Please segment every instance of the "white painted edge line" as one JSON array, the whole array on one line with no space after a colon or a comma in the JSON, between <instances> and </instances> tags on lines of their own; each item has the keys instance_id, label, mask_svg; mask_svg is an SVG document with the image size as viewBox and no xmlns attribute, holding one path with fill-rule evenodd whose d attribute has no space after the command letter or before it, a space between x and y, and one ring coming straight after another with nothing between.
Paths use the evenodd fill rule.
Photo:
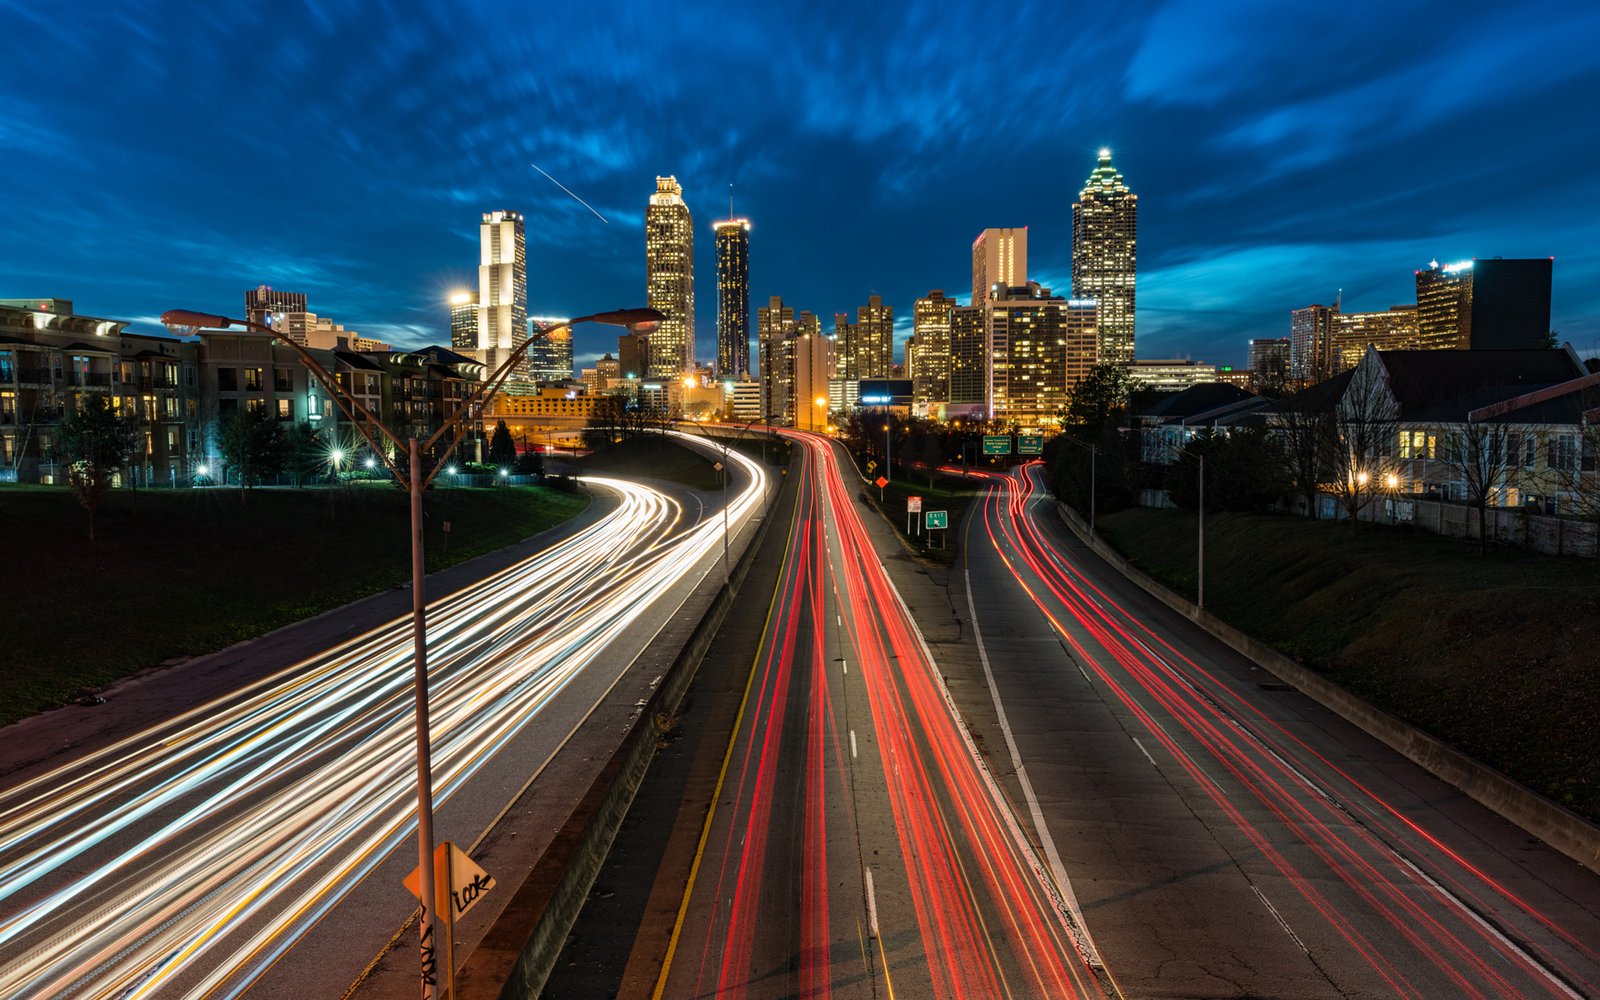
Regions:
<instances>
[{"instance_id":1,"label":"white painted edge line","mask_svg":"<svg viewBox=\"0 0 1600 1000\"><path fill-rule=\"evenodd\" d=\"M865 880L867 900L869 931L869 938L877 939L879 935L879 927L874 885L871 869L865 869Z\"/></svg>"},{"instance_id":2,"label":"white painted edge line","mask_svg":"<svg viewBox=\"0 0 1600 1000\"><path fill-rule=\"evenodd\" d=\"M854 760L858 757L857 748L857 739L855 730L851 729L849 733L849 737L851 750L851 755Z\"/></svg>"},{"instance_id":3,"label":"white painted edge line","mask_svg":"<svg viewBox=\"0 0 1600 1000\"><path fill-rule=\"evenodd\" d=\"M1250 886L1252 890L1266 907L1274 918L1305 955L1312 955L1309 950L1301 939L1292 929L1276 908L1267 899L1257 886L1252 882Z\"/></svg>"}]
</instances>

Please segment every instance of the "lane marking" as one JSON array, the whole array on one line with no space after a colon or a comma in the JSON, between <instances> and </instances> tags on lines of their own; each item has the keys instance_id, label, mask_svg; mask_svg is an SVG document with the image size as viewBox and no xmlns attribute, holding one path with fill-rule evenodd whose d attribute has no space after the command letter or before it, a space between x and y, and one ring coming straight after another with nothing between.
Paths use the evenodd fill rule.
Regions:
<instances>
[{"instance_id":1,"label":"lane marking","mask_svg":"<svg viewBox=\"0 0 1600 1000\"><path fill-rule=\"evenodd\" d=\"M852 729L849 734L852 758L854 759L858 757L856 732Z\"/></svg>"},{"instance_id":2,"label":"lane marking","mask_svg":"<svg viewBox=\"0 0 1600 1000\"><path fill-rule=\"evenodd\" d=\"M1308 948L1277 910L1264 895L1254 883L1250 883L1251 889L1266 907L1282 928L1307 957L1312 956Z\"/></svg>"},{"instance_id":3,"label":"lane marking","mask_svg":"<svg viewBox=\"0 0 1600 1000\"><path fill-rule=\"evenodd\" d=\"M972 592L969 567L964 567L964 579L973 634L986 681L1003 735L1036 832L1044 849L1053 876L1074 923L1079 945L1092 968L1104 968L1103 963L1091 938L1086 923L1027 774L999 694L978 622Z\"/></svg>"},{"instance_id":4,"label":"lane marking","mask_svg":"<svg viewBox=\"0 0 1600 1000\"><path fill-rule=\"evenodd\" d=\"M1140 740L1130 732L1130 736L1135 743L1150 763L1159 769L1159 765Z\"/></svg>"},{"instance_id":5,"label":"lane marking","mask_svg":"<svg viewBox=\"0 0 1600 1000\"><path fill-rule=\"evenodd\" d=\"M865 869L865 882L867 897L869 932L869 938L879 939L879 928L874 883L871 869Z\"/></svg>"}]
</instances>

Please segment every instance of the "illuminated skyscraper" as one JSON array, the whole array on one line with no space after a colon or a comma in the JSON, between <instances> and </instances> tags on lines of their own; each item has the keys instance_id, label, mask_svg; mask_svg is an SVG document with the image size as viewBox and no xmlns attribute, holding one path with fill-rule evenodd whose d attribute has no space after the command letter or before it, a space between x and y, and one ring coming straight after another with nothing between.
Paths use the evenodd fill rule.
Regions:
<instances>
[{"instance_id":1,"label":"illuminated skyscraper","mask_svg":"<svg viewBox=\"0 0 1600 1000\"><path fill-rule=\"evenodd\" d=\"M913 312L913 338L907 345L907 374L913 382L913 401L919 403L948 401L950 397L951 353L951 315L957 303L939 290L933 290L926 296L915 301Z\"/></svg>"},{"instance_id":2,"label":"illuminated skyscraper","mask_svg":"<svg viewBox=\"0 0 1600 1000\"><path fill-rule=\"evenodd\" d=\"M1290 357L1290 378L1309 384L1319 383L1333 375L1333 349L1332 345L1333 319L1338 313L1338 305L1331 307L1318 304L1291 311Z\"/></svg>"},{"instance_id":3,"label":"illuminated skyscraper","mask_svg":"<svg viewBox=\"0 0 1600 1000\"><path fill-rule=\"evenodd\" d=\"M988 358L986 304L965 307L957 306L951 310L950 340L949 403L971 411L981 408L986 418L989 401Z\"/></svg>"},{"instance_id":4,"label":"illuminated skyscraper","mask_svg":"<svg viewBox=\"0 0 1600 1000\"><path fill-rule=\"evenodd\" d=\"M749 373L749 323L750 319L748 265L750 223L747 219L734 218L714 223L718 268L718 336L717 374L720 379L732 379Z\"/></svg>"},{"instance_id":5,"label":"illuminated skyscraper","mask_svg":"<svg viewBox=\"0 0 1600 1000\"><path fill-rule=\"evenodd\" d=\"M794 341L796 322L793 308L784 304L780 296L772 296L767 307L758 308L757 318L759 378L761 385L761 408L764 415L772 415L777 422L792 426L794 415L792 406L794 379Z\"/></svg>"},{"instance_id":6,"label":"illuminated skyscraper","mask_svg":"<svg viewBox=\"0 0 1600 1000\"><path fill-rule=\"evenodd\" d=\"M836 314L835 370L837 378L848 381L891 377L894 353L893 334L893 308L883 305L880 295L870 295L868 305L858 308L856 323L850 323L846 313Z\"/></svg>"},{"instance_id":7,"label":"illuminated skyscraper","mask_svg":"<svg viewBox=\"0 0 1600 1000\"><path fill-rule=\"evenodd\" d=\"M1066 405L1068 391L1084 379L1097 361L1097 304L1091 300L1068 300L1052 296L1050 290L1030 281L1026 286L996 289L987 307L991 419L1012 423L1024 429L1059 424Z\"/></svg>"},{"instance_id":8,"label":"illuminated skyscraper","mask_svg":"<svg viewBox=\"0 0 1600 1000\"><path fill-rule=\"evenodd\" d=\"M825 432L829 421L829 382L835 368L834 339L822 334L819 318L809 312L802 312L797 321L793 341L792 425L798 429Z\"/></svg>"},{"instance_id":9,"label":"illuminated skyscraper","mask_svg":"<svg viewBox=\"0 0 1600 1000\"><path fill-rule=\"evenodd\" d=\"M559 329L554 337L543 336L535 338L528 352L529 377L535 382L561 382L574 378L573 345L570 329ZM542 331L557 322L553 320L533 320L534 331Z\"/></svg>"},{"instance_id":10,"label":"illuminated skyscraper","mask_svg":"<svg viewBox=\"0 0 1600 1000\"><path fill-rule=\"evenodd\" d=\"M458 352L466 352L474 349L479 345L477 336L479 313L477 296L470 291L459 291L452 294L449 301L450 309L451 347Z\"/></svg>"},{"instance_id":11,"label":"illuminated skyscraper","mask_svg":"<svg viewBox=\"0 0 1600 1000\"><path fill-rule=\"evenodd\" d=\"M262 285L245 293L246 320L272 326L272 317L279 314L308 312L307 297L305 293L290 292L274 289L266 285Z\"/></svg>"},{"instance_id":12,"label":"illuminated skyscraper","mask_svg":"<svg viewBox=\"0 0 1600 1000\"><path fill-rule=\"evenodd\" d=\"M480 230L480 251L477 340L470 351L462 351L484 364L490 374L528 339L528 324L525 233L523 217L517 212L501 210L482 214ZM512 378L524 380L530 379L530 370L525 356L514 369Z\"/></svg>"},{"instance_id":13,"label":"illuminated skyscraper","mask_svg":"<svg viewBox=\"0 0 1600 1000\"><path fill-rule=\"evenodd\" d=\"M651 196L646 215L647 306L662 312L664 318L650 336L650 377L674 380L694 368L693 223L679 184L673 176L658 177L656 193Z\"/></svg>"},{"instance_id":14,"label":"illuminated skyscraper","mask_svg":"<svg viewBox=\"0 0 1600 1000\"><path fill-rule=\"evenodd\" d=\"M1484 349L1537 349L1545 346L1549 333L1553 258L1518 259L1473 259L1441 266L1435 260L1428 269L1416 271L1417 307L1420 346L1427 348Z\"/></svg>"},{"instance_id":15,"label":"illuminated skyscraper","mask_svg":"<svg viewBox=\"0 0 1600 1000\"><path fill-rule=\"evenodd\" d=\"M1410 305L1396 305L1385 311L1337 313L1333 314L1331 375L1356 367L1369 345L1381 351L1424 349L1419 336L1417 307Z\"/></svg>"},{"instance_id":16,"label":"illuminated skyscraper","mask_svg":"<svg viewBox=\"0 0 1600 1000\"><path fill-rule=\"evenodd\" d=\"M969 304L980 305L988 296L990 288L995 285L1020 286L1027 283L1027 227L1019 228L991 228L983 230L974 242L972 248L972 297Z\"/></svg>"},{"instance_id":17,"label":"illuminated skyscraper","mask_svg":"<svg viewBox=\"0 0 1600 1000\"><path fill-rule=\"evenodd\" d=\"M1098 302L1100 362L1125 363L1135 358L1135 305L1137 196L1130 191L1120 174L1112 167L1110 149L1100 149L1098 165L1091 174L1073 208L1073 296L1078 299L1094 299Z\"/></svg>"}]
</instances>

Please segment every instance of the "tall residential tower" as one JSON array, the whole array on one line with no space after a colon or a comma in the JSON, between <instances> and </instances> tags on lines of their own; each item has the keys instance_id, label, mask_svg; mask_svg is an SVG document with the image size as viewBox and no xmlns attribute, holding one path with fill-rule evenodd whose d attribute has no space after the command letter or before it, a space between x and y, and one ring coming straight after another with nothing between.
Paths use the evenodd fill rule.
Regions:
<instances>
[{"instance_id":1,"label":"tall residential tower","mask_svg":"<svg viewBox=\"0 0 1600 1000\"><path fill-rule=\"evenodd\" d=\"M750 320L748 266L750 221L741 217L713 223L716 245L718 274L718 330L717 376L724 381L749 374L749 324Z\"/></svg>"},{"instance_id":2,"label":"tall residential tower","mask_svg":"<svg viewBox=\"0 0 1600 1000\"><path fill-rule=\"evenodd\" d=\"M1098 301L1099 346L1099 362L1126 363L1135 358L1135 303L1137 196L1129 190L1121 175L1112 167L1110 149L1100 149L1097 167L1091 174L1073 208L1073 240L1072 281L1074 298Z\"/></svg>"},{"instance_id":3,"label":"tall residential tower","mask_svg":"<svg viewBox=\"0 0 1600 1000\"><path fill-rule=\"evenodd\" d=\"M694 367L693 223L679 184L674 176L656 177L657 191L650 198L646 216L646 249L647 305L661 312L664 318L650 336L650 377L674 380Z\"/></svg>"}]
</instances>

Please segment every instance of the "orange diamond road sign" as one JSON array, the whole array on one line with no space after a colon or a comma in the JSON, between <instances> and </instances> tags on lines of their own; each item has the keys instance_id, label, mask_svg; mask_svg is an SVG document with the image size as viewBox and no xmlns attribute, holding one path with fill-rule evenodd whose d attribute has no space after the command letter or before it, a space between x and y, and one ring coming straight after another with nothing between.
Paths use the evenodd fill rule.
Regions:
<instances>
[{"instance_id":1,"label":"orange diamond road sign","mask_svg":"<svg viewBox=\"0 0 1600 1000\"><path fill-rule=\"evenodd\" d=\"M887 487L889 480L881 475L875 482L881 488Z\"/></svg>"},{"instance_id":2,"label":"orange diamond road sign","mask_svg":"<svg viewBox=\"0 0 1600 1000\"><path fill-rule=\"evenodd\" d=\"M495 886L494 880L468 856L451 842L445 841L436 846L434 856L436 891L438 897L437 912L447 911L451 917L463 916L486 892ZM414 869L403 881L414 895L420 896L420 871Z\"/></svg>"}]
</instances>

